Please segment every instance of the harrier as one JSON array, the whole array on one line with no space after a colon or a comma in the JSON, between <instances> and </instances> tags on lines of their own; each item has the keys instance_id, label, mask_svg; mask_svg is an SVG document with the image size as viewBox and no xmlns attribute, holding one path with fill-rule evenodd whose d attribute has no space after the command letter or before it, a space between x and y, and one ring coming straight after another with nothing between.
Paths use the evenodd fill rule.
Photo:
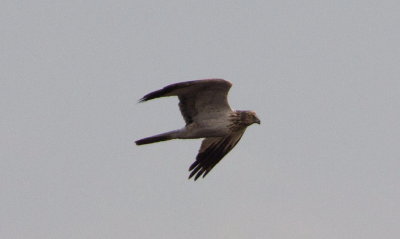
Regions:
<instances>
[{"instance_id":1,"label":"harrier","mask_svg":"<svg viewBox=\"0 0 400 239\"><path fill-rule=\"evenodd\" d=\"M144 96L139 102L142 102L161 97L174 96L178 96L179 100L179 107L182 115L187 125L180 129L137 140L135 143L141 145L174 139L188 139L205 138L202 143L195 161L189 168L190 173L189 179L193 177L196 181L200 176L205 177L220 160L239 142L247 127L254 123L260 124L260 121L254 111L246 111L232 110L229 105L227 99L228 92L232 85L230 82L222 79L207 79L205 80L199 80L183 82L169 85L159 90L150 93Z\"/></svg>"}]
</instances>

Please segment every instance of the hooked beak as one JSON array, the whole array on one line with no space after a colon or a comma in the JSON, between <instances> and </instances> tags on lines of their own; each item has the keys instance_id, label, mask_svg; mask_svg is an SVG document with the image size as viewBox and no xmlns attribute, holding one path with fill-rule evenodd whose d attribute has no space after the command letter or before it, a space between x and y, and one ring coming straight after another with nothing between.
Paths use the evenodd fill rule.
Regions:
<instances>
[{"instance_id":1,"label":"hooked beak","mask_svg":"<svg viewBox=\"0 0 400 239\"><path fill-rule=\"evenodd\" d=\"M260 126L261 122L257 117L255 123L259 124Z\"/></svg>"}]
</instances>

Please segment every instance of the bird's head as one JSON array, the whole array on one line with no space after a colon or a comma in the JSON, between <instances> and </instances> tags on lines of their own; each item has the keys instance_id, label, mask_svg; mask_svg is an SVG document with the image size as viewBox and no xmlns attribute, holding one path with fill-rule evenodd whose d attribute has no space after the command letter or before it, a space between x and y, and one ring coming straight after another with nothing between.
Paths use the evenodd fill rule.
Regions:
<instances>
[{"instance_id":1,"label":"bird's head","mask_svg":"<svg viewBox=\"0 0 400 239\"><path fill-rule=\"evenodd\" d=\"M248 126L254 123L260 124L261 122L260 120L254 111L241 111L241 119L242 123L243 123Z\"/></svg>"},{"instance_id":2,"label":"bird's head","mask_svg":"<svg viewBox=\"0 0 400 239\"><path fill-rule=\"evenodd\" d=\"M261 121L260 120L254 111L250 111L251 117L253 121L253 123L261 124Z\"/></svg>"}]
</instances>

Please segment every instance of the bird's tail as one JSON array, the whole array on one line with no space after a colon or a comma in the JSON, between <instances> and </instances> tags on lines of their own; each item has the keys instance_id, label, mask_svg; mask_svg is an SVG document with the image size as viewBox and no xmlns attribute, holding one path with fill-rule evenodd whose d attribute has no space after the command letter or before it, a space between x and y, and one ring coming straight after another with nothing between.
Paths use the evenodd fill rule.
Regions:
<instances>
[{"instance_id":1,"label":"bird's tail","mask_svg":"<svg viewBox=\"0 0 400 239\"><path fill-rule=\"evenodd\" d=\"M152 136L148 137L135 141L136 145L141 145L153 143L169 140L174 139L176 139L176 131L172 131L168 132Z\"/></svg>"}]
</instances>

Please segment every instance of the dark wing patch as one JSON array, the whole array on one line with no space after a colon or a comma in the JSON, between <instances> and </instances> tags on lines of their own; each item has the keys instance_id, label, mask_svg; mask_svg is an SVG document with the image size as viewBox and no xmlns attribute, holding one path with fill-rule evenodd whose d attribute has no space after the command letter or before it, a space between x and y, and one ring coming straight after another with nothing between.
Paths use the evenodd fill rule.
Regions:
<instances>
[{"instance_id":1,"label":"dark wing patch","mask_svg":"<svg viewBox=\"0 0 400 239\"><path fill-rule=\"evenodd\" d=\"M226 137L219 137L207 138L203 140L201 147L194 163L190 166L189 171L191 171L190 176L189 174L189 179L195 176L193 180L197 180L200 176L205 177L212 169L212 168L222 160L222 158L234 148L241 138L245 130L236 132Z\"/></svg>"}]
</instances>

